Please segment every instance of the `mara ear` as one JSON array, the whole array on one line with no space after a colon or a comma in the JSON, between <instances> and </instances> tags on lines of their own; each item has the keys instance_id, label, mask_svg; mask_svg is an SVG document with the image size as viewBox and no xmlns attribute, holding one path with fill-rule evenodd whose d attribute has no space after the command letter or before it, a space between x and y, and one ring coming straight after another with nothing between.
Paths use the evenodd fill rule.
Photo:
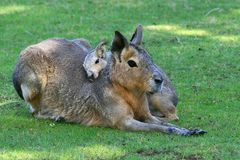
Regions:
<instances>
[{"instance_id":1,"label":"mara ear","mask_svg":"<svg viewBox=\"0 0 240 160\"><path fill-rule=\"evenodd\" d=\"M101 41L97 46L95 50L97 51L95 52L97 57L100 58L105 58L106 56L105 57L106 50L106 46L107 42L105 41Z\"/></svg>"},{"instance_id":2,"label":"mara ear","mask_svg":"<svg viewBox=\"0 0 240 160\"><path fill-rule=\"evenodd\" d=\"M143 28L142 25L138 25L133 35L132 36L131 40L130 41L131 43L137 45L141 45L143 37L142 32L143 32Z\"/></svg>"},{"instance_id":3,"label":"mara ear","mask_svg":"<svg viewBox=\"0 0 240 160\"><path fill-rule=\"evenodd\" d=\"M124 48L128 48L129 46L129 44L127 40L120 32L116 31L115 30L115 35L113 41L112 40L112 45L111 49L112 53L115 53L116 52L120 54L121 52Z\"/></svg>"},{"instance_id":4,"label":"mara ear","mask_svg":"<svg viewBox=\"0 0 240 160\"><path fill-rule=\"evenodd\" d=\"M118 58L119 62L121 62L121 53L124 48L129 48L129 42L127 40L120 32L116 31L115 30L115 35L113 40L112 43L111 52L113 53L114 57Z\"/></svg>"}]
</instances>

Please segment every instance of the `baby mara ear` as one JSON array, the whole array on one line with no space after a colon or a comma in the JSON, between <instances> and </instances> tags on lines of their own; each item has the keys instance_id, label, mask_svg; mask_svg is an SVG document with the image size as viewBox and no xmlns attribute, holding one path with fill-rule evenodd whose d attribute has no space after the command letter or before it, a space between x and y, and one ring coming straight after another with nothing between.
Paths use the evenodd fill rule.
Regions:
<instances>
[{"instance_id":1,"label":"baby mara ear","mask_svg":"<svg viewBox=\"0 0 240 160\"><path fill-rule=\"evenodd\" d=\"M97 57L100 58L105 59L106 55L106 46L107 42L105 41L101 41L97 46L95 50L97 51L95 52Z\"/></svg>"}]
</instances>

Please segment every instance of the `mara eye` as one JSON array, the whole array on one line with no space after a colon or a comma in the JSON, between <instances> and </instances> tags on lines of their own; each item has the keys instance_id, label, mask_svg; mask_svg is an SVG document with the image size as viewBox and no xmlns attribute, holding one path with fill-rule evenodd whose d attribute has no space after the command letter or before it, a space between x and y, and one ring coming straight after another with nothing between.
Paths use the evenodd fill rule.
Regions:
<instances>
[{"instance_id":1,"label":"mara eye","mask_svg":"<svg viewBox=\"0 0 240 160\"><path fill-rule=\"evenodd\" d=\"M95 64L98 64L99 63L99 59L98 58L95 62Z\"/></svg>"},{"instance_id":2,"label":"mara eye","mask_svg":"<svg viewBox=\"0 0 240 160\"><path fill-rule=\"evenodd\" d=\"M135 61L131 60L130 60L127 62L130 67L138 67Z\"/></svg>"}]
</instances>

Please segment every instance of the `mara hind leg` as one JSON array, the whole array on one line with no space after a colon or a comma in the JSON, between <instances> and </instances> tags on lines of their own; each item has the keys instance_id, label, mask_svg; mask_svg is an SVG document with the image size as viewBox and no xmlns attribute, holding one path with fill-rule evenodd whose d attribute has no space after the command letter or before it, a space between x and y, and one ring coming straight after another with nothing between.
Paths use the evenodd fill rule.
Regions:
<instances>
[{"instance_id":1,"label":"mara hind leg","mask_svg":"<svg viewBox=\"0 0 240 160\"><path fill-rule=\"evenodd\" d=\"M64 117L63 117L59 115L54 115L50 112L44 112L38 111L40 112L36 112L32 115L36 118L41 119L49 119L53 120L57 122L60 122L65 121Z\"/></svg>"},{"instance_id":2,"label":"mara hind leg","mask_svg":"<svg viewBox=\"0 0 240 160\"><path fill-rule=\"evenodd\" d=\"M19 96L31 105L31 109L33 113L38 111L39 109L39 104L41 97L41 93L43 89L47 82L47 78L46 73L47 69L46 67L48 63L48 62L45 55L44 57L44 52L40 49L36 47L32 46L30 46L21 52L21 54L18 63L15 68L13 75L13 81L14 87L16 90Z\"/></svg>"},{"instance_id":3,"label":"mara hind leg","mask_svg":"<svg viewBox=\"0 0 240 160\"><path fill-rule=\"evenodd\" d=\"M29 107L29 109L30 113L34 114L38 112L39 110L39 103L40 99L39 90L38 92L37 88L33 88L27 85L23 84L22 83L21 88L24 100L30 104Z\"/></svg>"},{"instance_id":4,"label":"mara hind leg","mask_svg":"<svg viewBox=\"0 0 240 160\"><path fill-rule=\"evenodd\" d=\"M33 70L28 66L25 66L24 69L24 71L22 75L18 77L20 87L22 96L24 100L30 104L30 112L33 114L39 111L39 105L41 97L41 84L37 76Z\"/></svg>"}]
</instances>

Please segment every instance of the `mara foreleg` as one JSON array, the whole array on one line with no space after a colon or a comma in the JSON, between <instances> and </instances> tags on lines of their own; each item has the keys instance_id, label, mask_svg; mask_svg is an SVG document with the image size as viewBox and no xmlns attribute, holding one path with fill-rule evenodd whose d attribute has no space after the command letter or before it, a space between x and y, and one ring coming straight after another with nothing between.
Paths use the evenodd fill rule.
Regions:
<instances>
[{"instance_id":1,"label":"mara foreleg","mask_svg":"<svg viewBox=\"0 0 240 160\"><path fill-rule=\"evenodd\" d=\"M206 133L206 131L196 129L192 130L187 129L183 128L180 128L176 126L171 126L159 124L146 123L138 121L132 118L127 118L125 119L124 119L119 123L118 128L126 130L135 131L157 131L169 134L174 134L186 136L195 135L201 135Z\"/></svg>"}]
</instances>

